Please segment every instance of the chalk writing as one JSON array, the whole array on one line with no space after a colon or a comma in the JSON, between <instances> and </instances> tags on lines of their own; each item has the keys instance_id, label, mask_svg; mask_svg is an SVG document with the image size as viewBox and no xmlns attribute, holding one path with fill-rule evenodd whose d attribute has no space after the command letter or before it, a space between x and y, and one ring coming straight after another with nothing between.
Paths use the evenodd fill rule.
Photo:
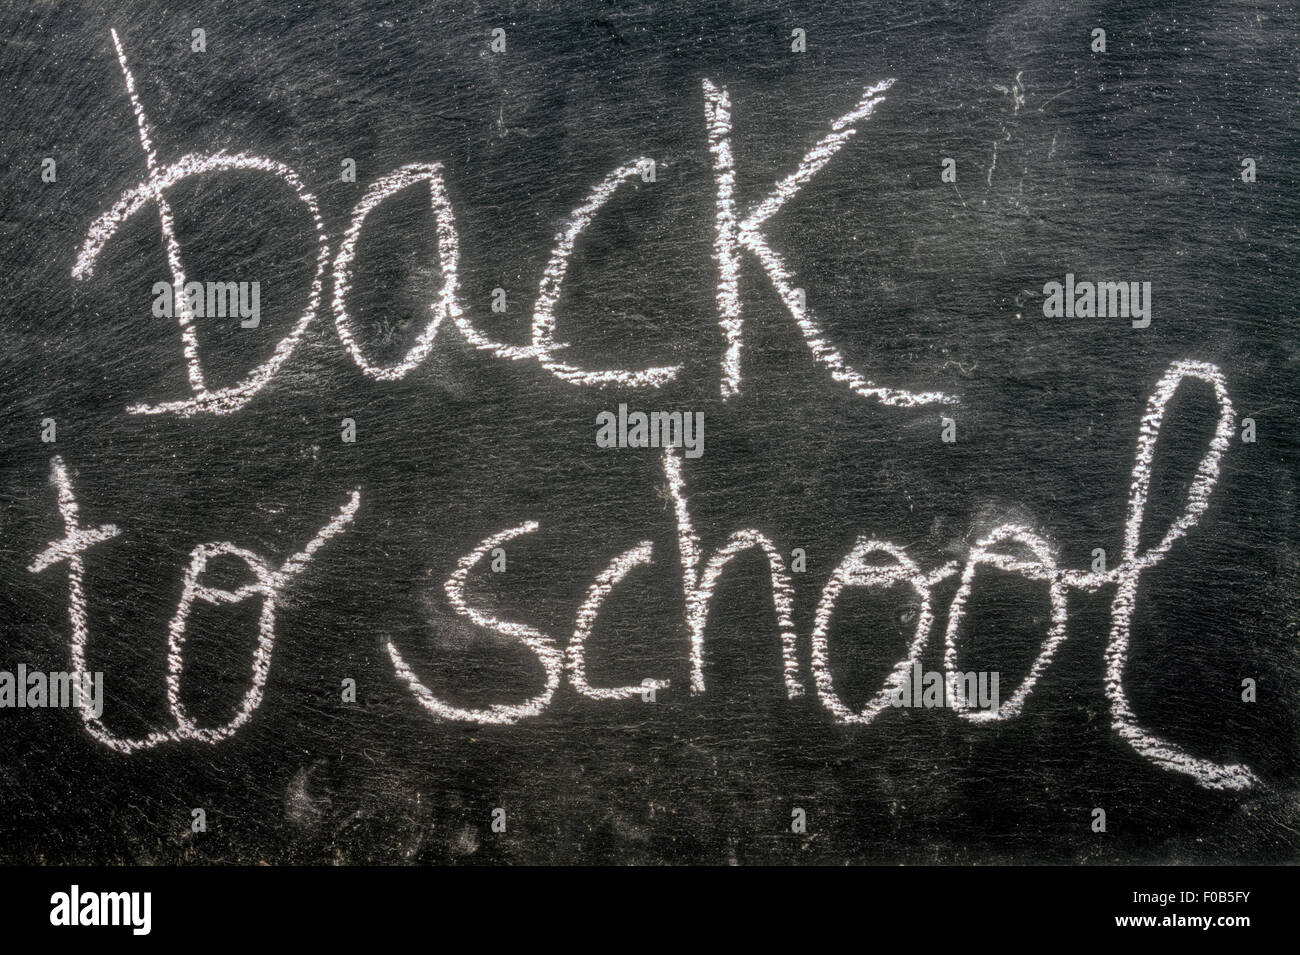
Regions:
<instances>
[{"instance_id":1,"label":"chalk writing","mask_svg":"<svg viewBox=\"0 0 1300 955\"><path fill-rule=\"evenodd\" d=\"M965 558L925 570L901 545L863 534L829 575L821 591L806 644L815 698L835 723L860 726L873 723L920 671L921 657L935 630L934 598L939 585L956 578L942 641L947 694L959 718L977 724L1018 718L1067 638L1070 593L1114 586L1104 680L1113 731L1147 761L1211 789L1242 790L1260 782L1248 767L1198 758L1138 722L1123 685L1142 574L1155 567L1206 513L1234 427L1235 415L1222 371L1213 364L1188 359L1174 362L1157 382L1140 424L1119 564L1078 571L1059 567L1053 542L1023 523L1002 523L975 543ZM409 163L372 181L356 206L332 264L335 329L344 349L366 377L383 383L403 379L424 362L448 319L473 347L510 361L532 359L562 382L591 387L659 388L676 378L682 365L658 365L636 370L583 368L558 357L568 345L556 338L558 302L578 240L621 186L654 183L653 160L640 156L608 173L562 225L540 280L527 347L496 343L476 330L458 303L459 239L440 163ZM80 709L90 736L122 754L182 740L216 744L236 734L262 703L275 642L275 611L286 589L328 541L343 533L356 518L362 497L358 488L304 548L274 568L263 556L226 541L198 544L190 553L177 608L169 626L166 692L173 728L129 738L109 730L99 710ZM838 154L879 105L894 79L872 84L767 195L741 215L737 203L730 97L725 87L703 79L704 113L714 181L714 261L718 275L715 305L726 348L721 359L721 397L740 394L744 324L740 286L742 255L754 255L800 331L814 358L853 393L891 407L953 405L958 399L941 391L914 391L876 384L851 367L824 335L791 271L762 231L767 223ZM233 414L269 385L316 317L329 250L318 204L296 173L274 160L243 154L193 153L163 167L117 31L111 34L145 156L147 176L91 224L71 275L88 279L101 252L125 222L152 201L158 212L174 288L184 289L186 280L167 192L189 176L240 170L261 171L290 186L315 225L316 268L306 308L269 358L235 385L213 390L206 385L191 305L178 295L176 310L192 397L127 407L129 414ZM384 643L396 676L421 707L440 720L507 725L542 716L565 679L580 696L597 701L648 699L673 683L660 675L626 686L594 687L588 675L588 644L605 601L638 569L654 564L655 544L648 538L614 556L587 589L567 644L526 623L504 619L472 606L465 596L470 576L489 555L504 562L504 545L542 527L531 519L489 535L459 561L443 587L447 602L460 617L526 647L543 670L542 687L524 701L467 709L435 696L391 639ZM441 287L426 324L401 360L382 367L366 357L346 308L358 246L367 217L390 196L426 182L436 225ZM708 552L692 521L680 445L687 441L663 441L662 464L678 548L691 694L705 693L704 651L711 607L726 569L736 557L755 549L766 559L786 698L805 696L792 578L776 542L756 527L738 529ZM980 568L993 568L1045 586L1052 613L1037 656L1008 700L981 709L955 690L960 674L960 637ZM837 604L848 588L884 589L902 584L911 589L920 603L910 643L877 692L857 711L836 693L828 642ZM199 727L181 699L187 626L194 604L230 605L253 599L261 601L249 686L230 721L214 727ZM1215 430L1193 476L1183 511L1154 548L1138 549L1155 452L1169 402L1185 381L1209 385L1219 409ZM82 526L69 469L58 455L50 463L65 533L30 561L32 574L67 561L73 678L85 679L88 632L84 575L87 553L122 535L117 524ZM213 560L241 560L254 580L231 591L203 583Z\"/></svg>"}]
</instances>

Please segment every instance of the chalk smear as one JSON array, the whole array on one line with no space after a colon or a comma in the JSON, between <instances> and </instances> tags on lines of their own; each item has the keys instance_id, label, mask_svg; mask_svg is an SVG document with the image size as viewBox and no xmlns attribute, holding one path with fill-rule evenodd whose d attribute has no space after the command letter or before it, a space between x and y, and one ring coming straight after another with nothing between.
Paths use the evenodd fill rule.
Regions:
<instances>
[{"instance_id":1,"label":"chalk smear","mask_svg":"<svg viewBox=\"0 0 1300 955\"><path fill-rule=\"evenodd\" d=\"M443 586L446 596L455 611L478 626L517 640L534 653L546 673L543 691L519 704L491 704L488 708L472 709L457 706L438 699L428 687L420 681L390 639L385 645L398 677L406 684L422 707L440 719L504 725L514 724L525 718L540 715L549 704L563 674L563 655L556 645L554 638L528 625L505 621L471 607L464 598L464 590L470 572L491 551L518 537L539 530L538 522L530 521L488 537L459 561L457 568Z\"/></svg>"}]
</instances>

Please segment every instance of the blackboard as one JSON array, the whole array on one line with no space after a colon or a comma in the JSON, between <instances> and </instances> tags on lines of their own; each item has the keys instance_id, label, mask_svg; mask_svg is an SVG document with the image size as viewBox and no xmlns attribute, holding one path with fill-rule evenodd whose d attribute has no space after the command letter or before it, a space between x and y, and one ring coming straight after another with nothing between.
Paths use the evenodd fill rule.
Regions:
<instances>
[{"instance_id":1,"label":"blackboard","mask_svg":"<svg viewBox=\"0 0 1300 955\"><path fill-rule=\"evenodd\" d=\"M1297 14L1284 6L1012 3L655 3L323 4L14 4L5 13L0 415L0 671L103 673L103 708L0 707L0 858L17 863L708 863L1289 862L1297 858L1296 254ZM998 673L996 707L893 706L882 688L911 688L914 673ZM158 302L181 268L189 281L258 284L256 318ZM635 447L630 436L638 411L704 421L693 448ZM1125 283L1131 316L1112 287L1086 308L1084 283Z\"/></svg>"}]
</instances>

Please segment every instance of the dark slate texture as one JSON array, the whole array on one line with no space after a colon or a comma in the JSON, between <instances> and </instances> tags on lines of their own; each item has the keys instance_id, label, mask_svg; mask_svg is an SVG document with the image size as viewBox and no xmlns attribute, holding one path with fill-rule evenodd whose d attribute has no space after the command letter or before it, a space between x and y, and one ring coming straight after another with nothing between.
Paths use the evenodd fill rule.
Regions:
<instances>
[{"instance_id":1,"label":"dark slate texture","mask_svg":"<svg viewBox=\"0 0 1300 955\"><path fill-rule=\"evenodd\" d=\"M123 535L87 552L92 667L106 673L106 723L125 736L166 728L166 631L192 546L225 539L283 561L359 486L361 512L288 592L264 701L248 725L218 747L183 741L126 757L97 744L67 710L0 710L0 859L12 862L958 863L1295 861L1299 845L1297 603L1297 85L1300 13L1285 3L650 3L12 4L5 9L0 76L5 176L0 214L0 667L68 668L67 576L61 566L33 576L25 567L62 529L48 470L53 452L69 462L85 524L117 523ZM240 414L189 418L128 416L126 404L187 396L176 326L150 315L150 287L169 273L152 207L114 238L91 281L73 282L70 270L90 223L146 172L109 29L120 32L165 164L190 151L248 151L292 166L319 200L333 252L367 183L407 162L443 162L460 238L462 303L485 334L523 345L542 272L561 223L609 171L641 154L657 158L657 183L622 188L579 243L558 314L568 359L594 368L682 363L680 379L655 394L573 387L540 368L475 352L447 325L426 363L400 383L367 380L340 347L328 303L277 380ZM1259 441L1229 447L1208 513L1142 585L1126 686L1142 721L1199 756L1251 765L1265 783L1246 793L1212 793L1139 757L1112 731L1103 681L1112 589L1071 596L1068 638L1016 720L970 726L946 711L889 711L865 728L836 725L813 694L807 638L823 584L859 535L894 541L925 568L960 559L991 526L1014 519L1051 538L1065 567L1086 569L1097 546L1118 560L1139 420L1158 379L1180 357L1218 364L1238 413L1258 421ZM706 77L730 90L741 208L763 197L870 82L898 80L857 136L767 227L837 346L868 378L959 395L957 445L940 443L938 410L890 408L854 395L815 362L753 257L744 261L744 392L721 401L712 176L700 87ZM262 329L218 319L199 324L209 378L231 383L263 357L303 307L315 249L305 215L284 189L249 174L192 179L169 194L190 275L262 282ZM437 722L396 678L383 645L392 639L433 690L470 707L536 693L541 671L525 650L454 615L441 585L479 540L529 519L542 529L510 545L508 573L472 576L474 604L567 640L588 586L614 555L649 538L656 558L615 592L590 643L594 683L672 679L655 703L587 701L563 683L545 714L509 728ZM764 561L751 552L729 570L709 619L705 694L691 694L675 529L656 452L595 448L594 416L618 406L705 413L705 455L684 465L693 516L707 550L746 526L808 553L808 573L794 577L803 699L786 700ZM363 233L350 309L374 360L395 360L418 333L440 279L426 193L411 189L377 209ZM860 706L904 651L916 601L901 589L847 592L836 614L830 654L843 696ZM1011 688L1033 659L1047 624L1043 586L984 574L963 632L969 654ZM186 703L205 726L225 721L246 688L256 608L248 604L198 614L186 653ZM1214 422L1209 391L1187 386L1170 405L1145 526L1152 537L1175 519ZM1043 319L1042 284L1066 274L1153 282L1154 322L1140 332L1121 319ZM939 668L952 579L939 587L926 665ZM939 181L943 156L957 159L957 187ZM338 181L343 156L357 160L358 183ZM38 439L45 416L59 423L54 447ZM40 182L44 156L58 160L58 183ZM1107 30L1107 54L1088 50L1093 27ZM1245 677L1258 680L1259 702L1239 702ZM358 421L358 443L339 440L342 418ZM489 310L492 288L508 290L507 313ZM493 28L507 30L507 53L488 51ZM358 703L340 702L342 679L358 681ZM791 809L807 811L808 833L790 832ZM1108 832L1090 831L1092 808L1107 809ZM807 30L808 52L789 52L794 27ZM1239 180L1245 156L1258 160L1258 182ZM206 809L208 832L190 832L192 808ZM492 808L507 809L507 832L490 831ZM193 28L206 29L207 53L190 52Z\"/></svg>"}]
</instances>

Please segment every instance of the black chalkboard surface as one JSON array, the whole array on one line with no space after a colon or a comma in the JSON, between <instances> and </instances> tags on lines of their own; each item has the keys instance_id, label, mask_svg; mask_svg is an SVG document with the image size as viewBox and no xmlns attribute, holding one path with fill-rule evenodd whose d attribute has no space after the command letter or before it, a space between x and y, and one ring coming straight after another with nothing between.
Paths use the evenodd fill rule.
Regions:
<instances>
[{"instance_id":1,"label":"black chalkboard surface","mask_svg":"<svg viewBox=\"0 0 1300 955\"><path fill-rule=\"evenodd\" d=\"M1300 850L1297 550L1297 11L1285 4L726 3L693 3L11 4L0 50L6 178L0 215L0 504L0 859L12 863L1294 863Z\"/></svg>"}]
</instances>

